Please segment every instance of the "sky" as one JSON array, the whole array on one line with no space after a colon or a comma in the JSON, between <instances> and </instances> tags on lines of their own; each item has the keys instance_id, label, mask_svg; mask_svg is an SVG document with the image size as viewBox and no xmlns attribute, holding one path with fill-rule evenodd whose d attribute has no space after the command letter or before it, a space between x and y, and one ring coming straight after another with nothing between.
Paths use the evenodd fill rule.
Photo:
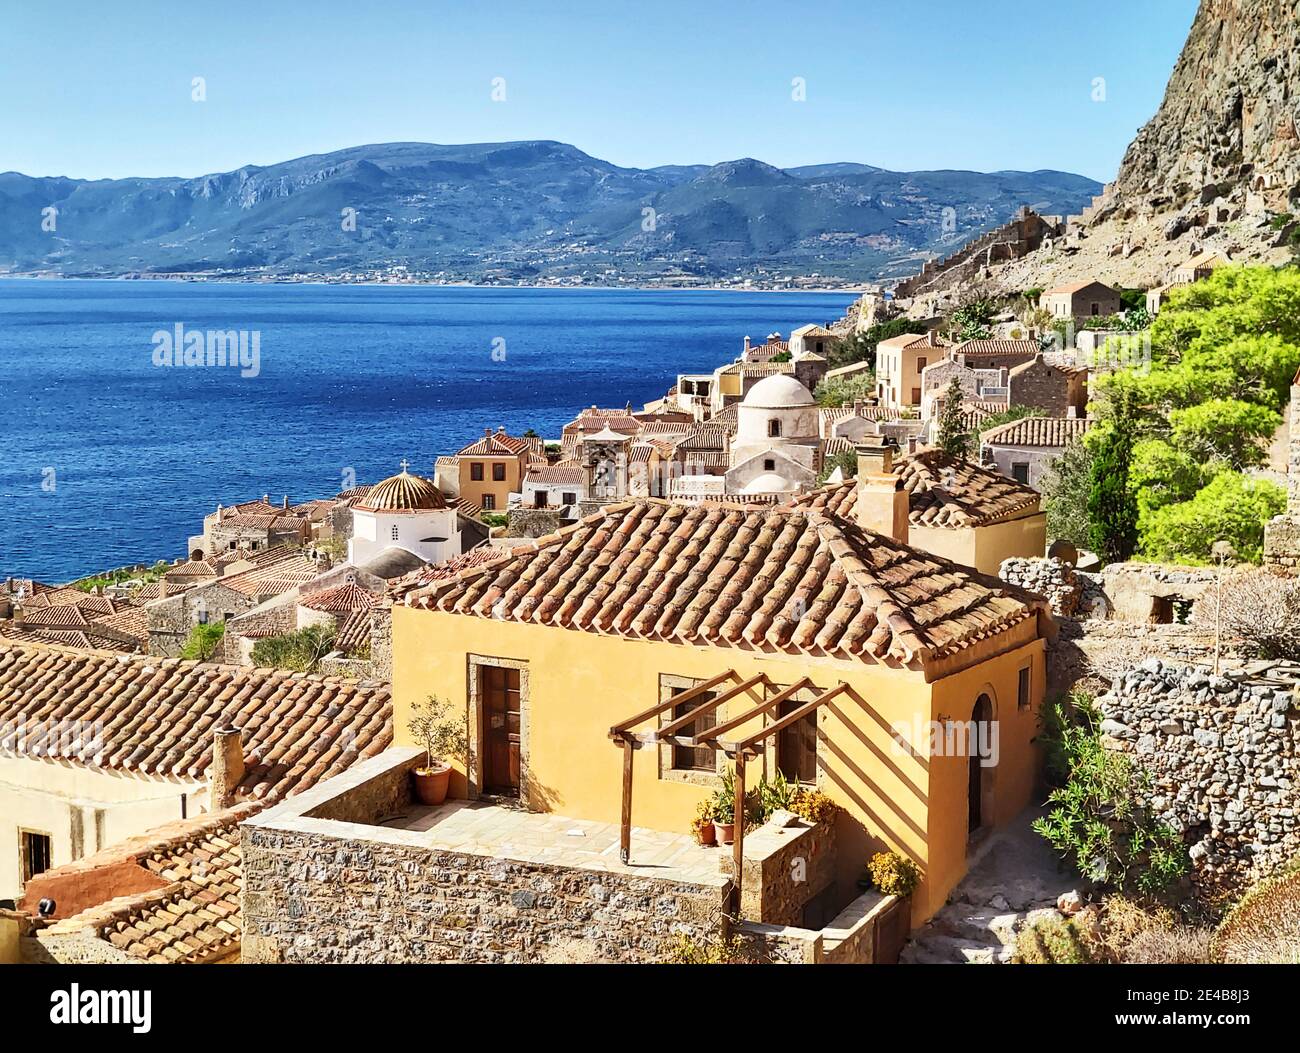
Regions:
<instances>
[{"instance_id":1,"label":"sky","mask_svg":"<svg viewBox=\"0 0 1300 1053\"><path fill-rule=\"evenodd\" d=\"M1049 4L1000 0L655 0L480 0L348 0L224 0L220 3L0 0L0 171L92 178L200 175L368 143L399 141L453 143L553 138L624 167L711 163L751 156L780 167L848 160L893 169L1060 169L1108 181L1137 129L1155 112L1194 15L1197 0L1055 0Z\"/></svg>"}]
</instances>

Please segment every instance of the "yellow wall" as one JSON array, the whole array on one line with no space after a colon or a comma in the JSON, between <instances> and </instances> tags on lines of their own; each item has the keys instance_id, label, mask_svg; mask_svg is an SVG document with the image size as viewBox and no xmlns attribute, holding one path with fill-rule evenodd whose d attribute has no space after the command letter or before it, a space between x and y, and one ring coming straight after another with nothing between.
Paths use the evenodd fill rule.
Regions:
<instances>
[{"instance_id":1,"label":"yellow wall","mask_svg":"<svg viewBox=\"0 0 1300 1053\"><path fill-rule=\"evenodd\" d=\"M619 822L622 752L607 738L610 726L659 702L661 673L704 680L731 668L743 679L765 671L775 684L788 685L807 675L823 690L845 680L852 689L819 710L819 786L847 809L838 834L841 892L851 893L870 852L888 846L911 856L927 871L927 880L914 898L914 922L918 924L938 908L965 867L966 781L943 777L935 784L926 735L912 754L894 741L894 726L903 725L910 741L917 722L928 722L944 703L955 711L966 693L965 720L983 684L995 683L998 698L1015 697L1016 668L1042 649L1037 641L980 665L979 671L927 684L922 673L859 662L619 639L583 632L396 607L393 612L395 738L398 744L410 744L406 721L412 702L433 693L469 710L469 654L528 662L529 676L524 720L525 792L530 807L590 820ZM634 766L633 825L686 833L697 803L712 787L660 778L657 747L638 749ZM1024 805L1020 788L1032 783L1032 772L1016 773L999 782L1007 788L998 814L1008 817ZM1016 764L1027 763L1030 722L1014 722L1015 747L1005 754ZM755 782L765 763L755 761L746 770ZM468 792L463 775L452 785L455 796ZM732 715L753 702L733 701Z\"/></svg>"},{"instance_id":2,"label":"yellow wall","mask_svg":"<svg viewBox=\"0 0 1300 1053\"><path fill-rule=\"evenodd\" d=\"M513 456L462 456L459 461L459 496L463 499L482 506L484 494L492 494L495 500L495 507L491 511L504 513L507 509L509 493L522 491L523 463L521 458ZM482 464L484 478L480 481L471 479L471 466L474 462ZM493 464L505 464L505 480L493 481Z\"/></svg>"},{"instance_id":3,"label":"yellow wall","mask_svg":"<svg viewBox=\"0 0 1300 1053\"><path fill-rule=\"evenodd\" d=\"M1010 557L1042 557L1046 550L1046 515L1040 512L1023 518L972 528L960 529L909 525L908 544L978 570L983 573L996 576L1003 561Z\"/></svg>"},{"instance_id":4,"label":"yellow wall","mask_svg":"<svg viewBox=\"0 0 1300 1053\"><path fill-rule=\"evenodd\" d=\"M20 831L26 830L48 835L51 839L52 867L62 866L159 825L181 818L181 796L188 796L188 814L193 815L207 808L207 796L202 783L175 782L94 770L84 766L17 757L0 757L0 898L17 898L21 895Z\"/></svg>"}]
</instances>

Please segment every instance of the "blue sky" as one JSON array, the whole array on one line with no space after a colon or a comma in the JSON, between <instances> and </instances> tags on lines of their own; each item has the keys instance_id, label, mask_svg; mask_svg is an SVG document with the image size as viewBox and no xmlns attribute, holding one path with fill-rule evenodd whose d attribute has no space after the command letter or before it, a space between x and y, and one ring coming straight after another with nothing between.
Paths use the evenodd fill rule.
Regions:
<instances>
[{"instance_id":1,"label":"blue sky","mask_svg":"<svg viewBox=\"0 0 1300 1053\"><path fill-rule=\"evenodd\" d=\"M576 0L465 0L176 3L139 0L122 5L76 0L56 6L0 0L0 170L91 178L203 174L373 142L412 140L447 143L556 138L617 164L713 163L748 155L783 166L853 160L893 169L1061 169L1109 180L1136 129L1154 113L1194 15L1197 0L1059 0L1050 4L993 0L703 0L644 3ZM191 100L193 77L206 78L207 101ZM504 78L505 102L491 99L493 78ZM806 83L806 101L791 99L796 76ZM1093 99L1095 78L1104 78L1105 101Z\"/></svg>"}]
</instances>

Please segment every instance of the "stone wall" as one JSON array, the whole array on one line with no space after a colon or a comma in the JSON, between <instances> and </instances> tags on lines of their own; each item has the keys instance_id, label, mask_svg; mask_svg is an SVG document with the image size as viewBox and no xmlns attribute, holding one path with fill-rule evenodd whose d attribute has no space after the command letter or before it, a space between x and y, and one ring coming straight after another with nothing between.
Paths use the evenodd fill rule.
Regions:
<instances>
[{"instance_id":1,"label":"stone wall","mask_svg":"<svg viewBox=\"0 0 1300 1053\"><path fill-rule=\"evenodd\" d=\"M1009 583L1028 590L1048 599L1053 613L1059 616L1072 617L1079 613L1084 595L1084 585L1078 573L1070 563L1057 558L1035 558L1013 557L1003 561L999 570L999 576Z\"/></svg>"},{"instance_id":2,"label":"stone wall","mask_svg":"<svg viewBox=\"0 0 1300 1053\"><path fill-rule=\"evenodd\" d=\"M786 812L778 811L772 820L745 836L740 916L776 925L805 925L805 906L833 885L835 874L835 836L833 823L811 824ZM725 873L734 878L734 867L727 858Z\"/></svg>"},{"instance_id":3,"label":"stone wall","mask_svg":"<svg viewBox=\"0 0 1300 1053\"><path fill-rule=\"evenodd\" d=\"M1108 564L1102 572L1105 590L1114 608L1115 618L1135 622L1151 622L1156 615L1157 602L1166 600L1195 603L1215 584L1217 571L1212 568L1133 562Z\"/></svg>"},{"instance_id":4,"label":"stone wall","mask_svg":"<svg viewBox=\"0 0 1300 1053\"><path fill-rule=\"evenodd\" d=\"M1218 677L1201 668L1168 663L1152 657L1116 678L1109 692L1098 699L1106 746L1128 754L1152 775L1154 785L1145 804L1182 833L1194 864L1194 881L1204 889L1236 891L1300 854L1300 822L1297 818L1300 780L1300 706L1293 686L1279 678L1253 679L1238 670Z\"/></svg>"},{"instance_id":5,"label":"stone wall","mask_svg":"<svg viewBox=\"0 0 1300 1053\"><path fill-rule=\"evenodd\" d=\"M396 748L257 816L241 826L244 877L242 961L247 962L338 963L401 963L424 962L521 963L555 960L580 946L588 960L631 963L664 960L681 933L700 943L719 940L725 931L726 880L708 884L490 856L431 847L424 832L373 825L408 804L410 770L423 759L419 749Z\"/></svg>"}]
</instances>

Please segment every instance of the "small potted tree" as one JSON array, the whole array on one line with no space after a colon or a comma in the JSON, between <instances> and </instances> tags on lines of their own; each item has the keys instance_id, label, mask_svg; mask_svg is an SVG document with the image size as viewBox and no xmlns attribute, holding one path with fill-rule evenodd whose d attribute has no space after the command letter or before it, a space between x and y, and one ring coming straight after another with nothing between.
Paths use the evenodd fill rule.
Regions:
<instances>
[{"instance_id":1,"label":"small potted tree","mask_svg":"<svg viewBox=\"0 0 1300 1053\"><path fill-rule=\"evenodd\" d=\"M408 730L426 751L426 762L424 766L413 771L414 794L422 804L437 805L445 802L452 766L450 760L464 761L468 749L467 718L463 713L458 716L454 714L450 701L430 695L424 701L415 703L407 723Z\"/></svg>"},{"instance_id":2,"label":"small potted tree","mask_svg":"<svg viewBox=\"0 0 1300 1053\"><path fill-rule=\"evenodd\" d=\"M710 846L716 844L716 838L712 799L707 799L700 802L697 808L696 815L691 824L691 830L698 844L702 846Z\"/></svg>"},{"instance_id":3,"label":"small potted tree","mask_svg":"<svg viewBox=\"0 0 1300 1053\"><path fill-rule=\"evenodd\" d=\"M720 787L715 791L710 802L716 841L721 844L731 844L734 840L736 807L735 802L735 784L734 773L729 770L722 775Z\"/></svg>"}]
</instances>

